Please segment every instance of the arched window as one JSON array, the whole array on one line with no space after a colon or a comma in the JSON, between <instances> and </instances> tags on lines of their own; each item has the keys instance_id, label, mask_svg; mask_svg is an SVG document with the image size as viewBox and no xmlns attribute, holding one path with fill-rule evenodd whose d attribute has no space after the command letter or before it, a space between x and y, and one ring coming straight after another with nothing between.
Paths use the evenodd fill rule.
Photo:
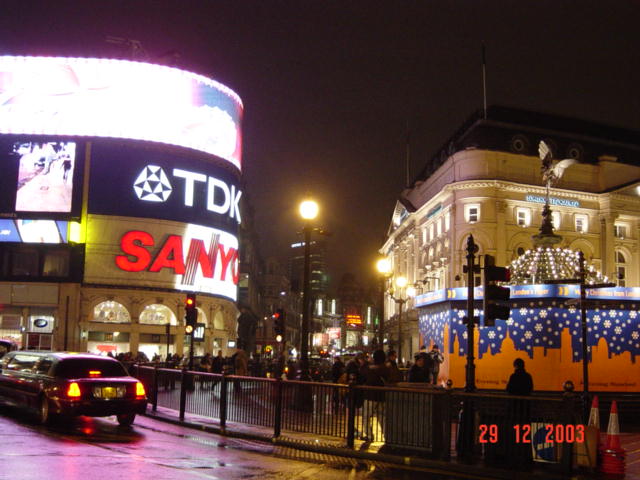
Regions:
<instances>
[{"instance_id":1,"label":"arched window","mask_svg":"<svg viewBox=\"0 0 640 480\"><path fill-rule=\"evenodd\" d=\"M203 310L201 308L197 308L197 314L198 312L197 318L197 322L205 324L205 326L209 326L208 324L207 317Z\"/></svg>"},{"instance_id":2,"label":"arched window","mask_svg":"<svg viewBox=\"0 0 640 480\"><path fill-rule=\"evenodd\" d=\"M627 258L625 254L620 250L615 251L616 271L616 278L618 286L622 287L626 286L627 262Z\"/></svg>"},{"instance_id":3,"label":"arched window","mask_svg":"<svg viewBox=\"0 0 640 480\"><path fill-rule=\"evenodd\" d=\"M120 303L113 301L104 301L95 306L93 312L93 318L90 320L94 322L115 323L130 323L131 321L130 315L126 308Z\"/></svg>"},{"instance_id":4,"label":"arched window","mask_svg":"<svg viewBox=\"0 0 640 480\"><path fill-rule=\"evenodd\" d=\"M164 305L160 304L153 304L145 307L140 315L139 320L141 324L166 325L168 322L172 325L177 325L177 321L175 316L171 309Z\"/></svg>"},{"instance_id":5,"label":"arched window","mask_svg":"<svg viewBox=\"0 0 640 480\"><path fill-rule=\"evenodd\" d=\"M220 330L224 330L225 328L224 323L224 319L223 314L219 311L215 313L214 318L214 329Z\"/></svg>"}]
</instances>

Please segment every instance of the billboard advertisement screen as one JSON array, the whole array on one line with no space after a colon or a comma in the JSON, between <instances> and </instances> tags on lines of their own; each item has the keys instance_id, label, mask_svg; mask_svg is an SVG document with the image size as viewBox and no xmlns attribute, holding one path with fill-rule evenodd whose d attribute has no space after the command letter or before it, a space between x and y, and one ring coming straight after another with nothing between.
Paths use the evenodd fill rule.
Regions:
<instances>
[{"instance_id":1,"label":"billboard advertisement screen","mask_svg":"<svg viewBox=\"0 0 640 480\"><path fill-rule=\"evenodd\" d=\"M54 139L41 137L0 136L0 169L3 173L0 177L0 215L7 217L58 218L78 217L80 212L81 190L80 186L85 144L70 140Z\"/></svg>"},{"instance_id":2,"label":"billboard advertisement screen","mask_svg":"<svg viewBox=\"0 0 640 480\"><path fill-rule=\"evenodd\" d=\"M94 215L89 215L88 222L85 263L84 282L88 284L138 286L205 293L221 296L235 301L237 297L238 271L238 240L236 236L218 229L199 225L157 220Z\"/></svg>"},{"instance_id":3,"label":"billboard advertisement screen","mask_svg":"<svg viewBox=\"0 0 640 480\"><path fill-rule=\"evenodd\" d=\"M83 58L27 57L0 56L0 133L69 136L108 137L156 142L189 148L222 158L241 169L241 128L242 106L240 98L229 88L213 80L197 74L165 66L123 60Z\"/></svg>"},{"instance_id":4,"label":"billboard advertisement screen","mask_svg":"<svg viewBox=\"0 0 640 480\"><path fill-rule=\"evenodd\" d=\"M178 151L168 151L159 148L139 146L113 141L103 140L92 142L88 211L93 214L162 219L213 227L236 235L241 219L239 205L241 192L237 175L205 159L186 156Z\"/></svg>"},{"instance_id":5,"label":"billboard advertisement screen","mask_svg":"<svg viewBox=\"0 0 640 480\"><path fill-rule=\"evenodd\" d=\"M68 223L65 221L61 221L29 219L0 219L0 242L46 243L67 243L67 237Z\"/></svg>"}]
</instances>

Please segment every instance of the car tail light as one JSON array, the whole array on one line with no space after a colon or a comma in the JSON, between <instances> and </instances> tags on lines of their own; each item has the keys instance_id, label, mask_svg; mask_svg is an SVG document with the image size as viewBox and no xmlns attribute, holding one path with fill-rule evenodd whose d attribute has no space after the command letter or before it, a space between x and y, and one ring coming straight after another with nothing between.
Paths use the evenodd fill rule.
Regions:
<instances>
[{"instance_id":1,"label":"car tail light","mask_svg":"<svg viewBox=\"0 0 640 480\"><path fill-rule=\"evenodd\" d=\"M89 373L89 377L93 378L94 377L100 377L102 372L98 370L90 370Z\"/></svg>"},{"instance_id":2,"label":"car tail light","mask_svg":"<svg viewBox=\"0 0 640 480\"><path fill-rule=\"evenodd\" d=\"M136 397L145 397L146 395L145 389L142 383L141 382L137 382L136 385Z\"/></svg>"},{"instance_id":3,"label":"car tail light","mask_svg":"<svg viewBox=\"0 0 640 480\"><path fill-rule=\"evenodd\" d=\"M67 391L67 396L71 398L79 398L81 395L81 391L78 383L77 382L73 382L69 384Z\"/></svg>"}]
</instances>

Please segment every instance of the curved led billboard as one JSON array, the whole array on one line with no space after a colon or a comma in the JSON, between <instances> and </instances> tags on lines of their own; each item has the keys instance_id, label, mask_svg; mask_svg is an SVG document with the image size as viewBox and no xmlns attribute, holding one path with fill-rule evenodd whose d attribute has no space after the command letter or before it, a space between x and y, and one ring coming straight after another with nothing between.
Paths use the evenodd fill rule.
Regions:
<instances>
[{"instance_id":1,"label":"curved led billboard","mask_svg":"<svg viewBox=\"0 0 640 480\"><path fill-rule=\"evenodd\" d=\"M0 133L34 135L108 137L157 142L189 148L219 157L241 169L241 130L242 104L240 98L229 88L204 76L170 67L123 60L86 58L33 57L0 56Z\"/></svg>"}]
</instances>

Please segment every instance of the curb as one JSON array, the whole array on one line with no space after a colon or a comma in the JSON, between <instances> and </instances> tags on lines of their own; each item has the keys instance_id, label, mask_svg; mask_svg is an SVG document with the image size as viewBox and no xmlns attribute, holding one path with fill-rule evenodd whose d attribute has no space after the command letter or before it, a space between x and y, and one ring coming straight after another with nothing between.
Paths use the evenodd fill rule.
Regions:
<instances>
[{"instance_id":1,"label":"curb","mask_svg":"<svg viewBox=\"0 0 640 480\"><path fill-rule=\"evenodd\" d=\"M472 474L477 478L500 479L509 480L532 479L565 480L569 478L582 478L575 472L569 475L563 475L550 471L531 472L515 471L486 466L482 464L468 464L448 462L442 460L430 459L358 450L349 450L327 445L292 441L284 438L275 438L271 436L238 431L229 431L216 426L208 425L176 419L162 415L146 412L144 416L172 424L229 437L258 441L266 443L310 452L386 463L406 467L412 467L429 469L437 473L449 474L453 473L462 474Z\"/></svg>"}]
</instances>

